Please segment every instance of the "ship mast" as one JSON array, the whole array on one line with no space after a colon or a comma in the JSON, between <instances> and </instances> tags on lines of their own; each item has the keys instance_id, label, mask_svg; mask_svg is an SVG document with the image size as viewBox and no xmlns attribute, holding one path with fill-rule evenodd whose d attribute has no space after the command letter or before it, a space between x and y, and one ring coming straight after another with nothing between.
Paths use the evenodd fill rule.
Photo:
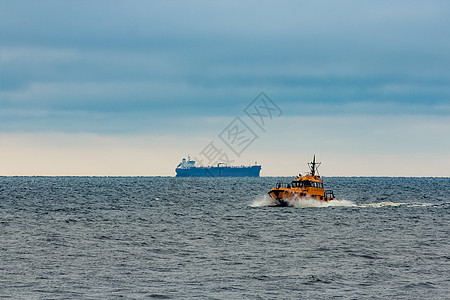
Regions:
<instances>
[{"instance_id":1,"label":"ship mast","mask_svg":"<svg viewBox=\"0 0 450 300\"><path fill-rule=\"evenodd\" d=\"M316 162L315 160L315 156L314 154L313 161L310 163L308 163L309 169L310 167L311 175L314 176L315 176L316 171L318 174L318 168L321 163L320 162Z\"/></svg>"}]
</instances>

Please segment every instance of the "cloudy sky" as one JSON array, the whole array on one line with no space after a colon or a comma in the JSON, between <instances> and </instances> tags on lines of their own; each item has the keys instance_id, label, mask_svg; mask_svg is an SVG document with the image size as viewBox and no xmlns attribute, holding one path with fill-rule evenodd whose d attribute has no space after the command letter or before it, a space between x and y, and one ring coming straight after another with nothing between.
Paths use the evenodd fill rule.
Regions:
<instances>
[{"instance_id":1,"label":"cloudy sky","mask_svg":"<svg viewBox=\"0 0 450 300\"><path fill-rule=\"evenodd\" d=\"M306 163L315 153L322 162L321 174L331 176L450 176L450 5L448 1L113 1L14 1L0 0L0 175L174 175L174 168L184 155L199 157L210 143L238 164L262 163L262 176L281 175L291 176L307 170ZM220 135L237 117L248 126L256 137L238 156ZM262 129L244 110L263 91L281 111L267 117Z\"/></svg>"}]
</instances>

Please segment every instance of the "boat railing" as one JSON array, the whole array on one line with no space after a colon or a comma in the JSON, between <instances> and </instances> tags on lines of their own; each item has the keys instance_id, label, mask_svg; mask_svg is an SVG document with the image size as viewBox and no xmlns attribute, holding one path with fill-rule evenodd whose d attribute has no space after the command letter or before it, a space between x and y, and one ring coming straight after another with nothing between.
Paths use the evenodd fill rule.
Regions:
<instances>
[{"instance_id":1,"label":"boat railing","mask_svg":"<svg viewBox=\"0 0 450 300\"><path fill-rule=\"evenodd\" d=\"M325 197L328 198L335 198L333 190L325 190Z\"/></svg>"},{"instance_id":2,"label":"boat railing","mask_svg":"<svg viewBox=\"0 0 450 300\"><path fill-rule=\"evenodd\" d=\"M278 181L276 185L277 190L278 189L282 187L287 188L291 188L291 184L289 183Z\"/></svg>"}]
</instances>

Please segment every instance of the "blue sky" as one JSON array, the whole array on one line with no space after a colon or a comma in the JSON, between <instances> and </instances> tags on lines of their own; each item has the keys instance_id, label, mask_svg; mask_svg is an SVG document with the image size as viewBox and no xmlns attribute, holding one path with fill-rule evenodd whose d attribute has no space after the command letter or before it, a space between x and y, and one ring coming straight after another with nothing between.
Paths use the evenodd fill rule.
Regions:
<instances>
[{"instance_id":1,"label":"blue sky","mask_svg":"<svg viewBox=\"0 0 450 300\"><path fill-rule=\"evenodd\" d=\"M450 2L444 1L184 1L0 1L0 153L0 175L172 175L174 166L188 153L196 156L211 140L221 144L218 135L237 115L250 122L242 110L263 90L283 111L282 116L271 121L265 132L257 131L258 139L239 157L233 157L239 163L262 162L264 175L289 175L299 173L313 152L323 158L323 171L331 175L450 176L450 42Z\"/></svg>"}]
</instances>

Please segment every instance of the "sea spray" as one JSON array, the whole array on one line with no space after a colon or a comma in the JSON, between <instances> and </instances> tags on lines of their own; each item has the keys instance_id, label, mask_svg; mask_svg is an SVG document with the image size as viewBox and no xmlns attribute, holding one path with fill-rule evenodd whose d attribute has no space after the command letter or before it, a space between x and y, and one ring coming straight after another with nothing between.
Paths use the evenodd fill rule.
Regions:
<instances>
[{"instance_id":1,"label":"sea spray","mask_svg":"<svg viewBox=\"0 0 450 300\"><path fill-rule=\"evenodd\" d=\"M259 196L248 206L255 207L274 206L276 206L276 200L271 197L268 195L264 195L263 197Z\"/></svg>"},{"instance_id":2,"label":"sea spray","mask_svg":"<svg viewBox=\"0 0 450 300\"><path fill-rule=\"evenodd\" d=\"M339 200L323 201L319 200L309 197L293 197L285 200L288 204L288 206L298 208L308 208L315 207L313 208L328 207L350 207L373 208L377 208L408 205L409 206L430 206L430 203L415 203L393 202L366 203L359 203L357 204L351 201L347 200ZM260 196L253 201L249 206L254 207L277 206L277 201L268 195L263 195L265 196Z\"/></svg>"},{"instance_id":3,"label":"sea spray","mask_svg":"<svg viewBox=\"0 0 450 300\"><path fill-rule=\"evenodd\" d=\"M292 201L292 205L290 206L293 206L297 208L320 207L330 207L334 206L347 207L352 207L357 206L356 204L348 200L339 200L323 201L308 197L303 197L299 198L294 198Z\"/></svg>"},{"instance_id":4,"label":"sea spray","mask_svg":"<svg viewBox=\"0 0 450 300\"><path fill-rule=\"evenodd\" d=\"M294 197L289 199L285 199L289 206L297 208L320 207L326 207L337 206L350 207L357 206L356 204L348 200L339 200L323 201L315 199L308 197ZM277 201L268 195L264 195L255 199L250 206L252 207L275 206L277 205Z\"/></svg>"},{"instance_id":5,"label":"sea spray","mask_svg":"<svg viewBox=\"0 0 450 300\"><path fill-rule=\"evenodd\" d=\"M364 207L376 207L374 208L389 206L394 206L407 205L411 205L411 203L404 203L386 202L382 202L378 203L368 203L360 204L357 206Z\"/></svg>"}]
</instances>

